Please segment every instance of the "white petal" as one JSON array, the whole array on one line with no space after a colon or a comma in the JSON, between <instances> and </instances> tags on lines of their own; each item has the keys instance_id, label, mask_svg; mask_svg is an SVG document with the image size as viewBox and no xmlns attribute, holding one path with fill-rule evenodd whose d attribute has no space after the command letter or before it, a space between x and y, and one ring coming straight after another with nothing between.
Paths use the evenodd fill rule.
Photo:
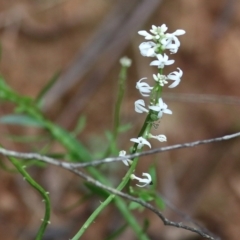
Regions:
<instances>
[{"instance_id":1,"label":"white petal","mask_svg":"<svg viewBox=\"0 0 240 240\"><path fill-rule=\"evenodd\" d=\"M168 114L172 114L172 111L168 109L165 109L163 112L163 113Z\"/></svg>"},{"instance_id":2,"label":"white petal","mask_svg":"<svg viewBox=\"0 0 240 240\"><path fill-rule=\"evenodd\" d=\"M174 63L176 61L174 60L168 60L168 61L163 64L166 65L170 65Z\"/></svg>"},{"instance_id":3,"label":"white petal","mask_svg":"<svg viewBox=\"0 0 240 240\"><path fill-rule=\"evenodd\" d=\"M157 60L155 60L151 62L150 65L151 66L158 66L159 65L159 61Z\"/></svg>"},{"instance_id":4,"label":"white petal","mask_svg":"<svg viewBox=\"0 0 240 240\"><path fill-rule=\"evenodd\" d=\"M180 81L180 80L181 79L177 80L168 86L168 88L173 88L179 85Z\"/></svg>"},{"instance_id":5,"label":"white petal","mask_svg":"<svg viewBox=\"0 0 240 240\"><path fill-rule=\"evenodd\" d=\"M144 108L145 104L144 100L140 99L136 101L135 100L134 106L135 104L135 111L139 113L148 112L148 111L145 107Z\"/></svg>"},{"instance_id":6,"label":"white petal","mask_svg":"<svg viewBox=\"0 0 240 240\"><path fill-rule=\"evenodd\" d=\"M178 36L182 35L186 33L186 31L181 29L176 30L173 34L172 32L173 35Z\"/></svg>"},{"instance_id":7,"label":"white petal","mask_svg":"<svg viewBox=\"0 0 240 240\"><path fill-rule=\"evenodd\" d=\"M143 30L139 31L138 30L138 34L144 36L148 35L147 31Z\"/></svg>"},{"instance_id":8,"label":"white petal","mask_svg":"<svg viewBox=\"0 0 240 240\"><path fill-rule=\"evenodd\" d=\"M150 109L154 111L158 111L156 112L160 111L160 107L158 106L149 106L149 110Z\"/></svg>"}]
</instances>

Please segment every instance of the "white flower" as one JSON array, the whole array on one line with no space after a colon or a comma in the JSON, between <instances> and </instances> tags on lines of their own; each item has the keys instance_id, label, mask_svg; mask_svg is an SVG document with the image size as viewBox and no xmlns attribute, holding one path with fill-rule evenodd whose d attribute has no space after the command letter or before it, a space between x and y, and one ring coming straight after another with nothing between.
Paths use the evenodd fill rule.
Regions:
<instances>
[{"instance_id":1,"label":"white flower","mask_svg":"<svg viewBox=\"0 0 240 240\"><path fill-rule=\"evenodd\" d=\"M161 87L162 85L162 87L168 83L168 80L173 80L174 82L170 85L167 87L172 88L173 88L177 86L177 84L178 86L181 80L181 78L183 74L182 70L180 68L176 68L179 70L177 71L175 71L171 73L166 76L159 73L156 75L157 74L153 74L153 79L157 82L158 82Z\"/></svg>"},{"instance_id":2,"label":"white flower","mask_svg":"<svg viewBox=\"0 0 240 240\"><path fill-rule=\"evenodd\" d=\"M165 65L170 65L174 63L174 60L168 60L168 56L164 53L164 56L160 54L158 54L155 56L159 59L157 60L155 60L150 63L150 66L158 66L158 68L164 68Z\"/></svg>"},{"instance_id":3,"label":"white flower","mask_svg":"<svg viewBox=\"0 0 240 240\"><path fill-rule=\"evenodd\" d=\"M157 83L158 81L159 85L163 87L164 85L168 83L167 78L165 75L161 75L159 72L157 75L153 74L153 78Z\"/></svg>"},{"instance_id":4,"label":"white flower","mask_svg":"<svg viewBox=\"0 0 240 240\"><path fill-rule=\"evenodd\" d=\"M147 83L143 82L140 82L143 80L148 78L144 78L140 79L136 84L136 87L139 91L142 96L149 96L148 92L149 94L151 91L152 88L153 90L153 87L150 87Z\"/></svg>"},{"instance_id":5,"label":"white flower","mask_svg":"<svg viewBox=\"0 0 240 240\"><path fill-rule=\"evenodd\" d=\"M162 38L163 36L164 38L165 33L167 30L168 29L165 24L163 24L159 27L154 26L156 25L152 25L152 29L149 31L154 35L149 34L147 31L143 30L139 31L138 34L144 36L146 40L155 40L155 41Z\"/></svg>"},{"instance_id":6,"label":"white flower","mask_svg":"<svg viewBox=\"0 0 240 240\"><path fill-rule=\"evenodd\" d=\"M138 31L138 34L144 36L146 40L151 40L155 37L154 36L150 34L146 31L144 30L140 30L142 31Z\"/></svg>"},{"instance_id":7,"label":"white flower","mask_svg":"<svg viewBox=\"0 0 240 240\"><path fill-rule=\"evenodd\" d=\"M140 99L136 101L135 102L135 111L139 113L147 112L149 111L145 108L145 104L144 100Z\"/></svg>"},{"instance_id":8,"label":"white flower","mask_svg":"<svg viewBox=\"0 0 240 240\"><path fill-rule=\"evenodd\" d=\"M181 80L181 78L183 74L182 70L180 68L176 68L179 70L177 71L175 71L169 74L168 74L167 78L170 80L171 80L175 81L170 85L167 87L172 88L176 87L180 82Z\"/></svg>"},{"instance_id":9,"label":"white flower","mask_svg":"<svg viewBox=\"0 0 240 240\"><path fill-rule=\"evenodd\" d=\"M164 35L168 28L167 29L166 24L163 24L159 27L154 26L156 25L152 25L152 29L149 31L156 36L157 36L158 34L159 38L163 36L164 36Z\"/></svg>"},{"instance_id":10,"label":"white flower","mask_svg":"<svg viewBox=\"0 0 240 240\"><path fill-rule=\"evenodd\" d=\"M146 178L140 178L136 176L133 174L131 174L130 178L133 180L134 179L138 181L139 183L143 183L141 185L137 184L135 184L139 187L144 187L148 185L151 185L152 183L152 179L150 174L146 173L142 173L142 176Z\"/></svg>"},{"instance_id":11,"label":"white flower","mask_svg":"<svg viewBox=\"0 0 240 240\"><path fill-rule=\"evenodd\" d=\"M163 102L162 98L159 98L158 103L158 104L154 106L151 106L148 108L154 111L158 112L158 118L161 118L163 114L163 113L168 114L172 114L172 111L168 109L167 110L167 105Z\"/></svg>"},{"instance_id":12,"label":"white flower","mask_svg":"<svg viewBox=\"0 0 240 240\"><path fill-rule=\"evenodd\" d=\"M147 42L144 42L139 45L139 49L142 56L149 57L154 57L156 55L155 51L156 43L155 43L151 41Z\"/></svg>"},{"instance_id":13,"label":"white flower","mask_svg":"<svg viewBox=\"0 0 240 240\"><path fill-rule=\"evenodd\" d=\"M162 50L168 49L172 54L177 52L179 47L180 47L180 42L177 37L178 36L185 34L185 30L179 29L172 33L165 33L168 29L165 24L163 24L159 27L152 25L152 29L150 29L150 33L144 30L138 32L140 36L141 35L144 36L146 40L152 40L152 42L147 42L143 43L139 46L141 54L144 56L151 57L158 53L162 52Z\"/></svg>"},{"instance_id":14,"label":"white flower","mask_svg":"<svg viewBox=\"0 0 240 240\"><path fill-rule=\"evenodd\" d=\"M167 141L167 139L165 135L159 135L155 136L151 134L149 134L149 138L153 138L159 140L157 141L163 142Z\"/></svg>"},{"instance_id":15,"label":"white flower","mask_svg":"<svg viewBox=\"0 0 240 240\"><path fill-rule=\"evenodd\" d=\"M132 164L132 160L128 159L123 159L122 161L126 166L130 166ZM122 157L124 157L126 155L126 151L122 150L119 152L119 156Z\"/></svg>"},{"instance_id":16,"label":"white flower","mask_svg":"<svg viewBox=\"0 0 240 240\"><path fill-rule=\"evenodd\" d=\"M137 137L139 138L131 138L130 141L137 143L138 143L138 144L137 148L140 149L144 146L142 145L148 145L151 149L151 145L145 138L141 137Z\"/></svg>"},{"instance_id":17,"label":"white flower","mask_svg":"<svg viewBox=\"0 0 240 240\"><path fill-rule=\"evenodd\" d=\"M126 57L123 57L119 60L120 64L124 67L130 67L132 62L133 61L129 58L125 56Z\"/></svg>"},{"instance_id":18,"label":"white flower","mask_svg":"<svg viewBox=\"0 0 240 240\"><path fill-rule=\"evenodd\" d=\"M161 41L161 42L163 49L169 49L172 54L177 52L177 51L180 46L180 42L176 36L179 36L185 34L185 31L180 29L178 30L177 30L173 33L170 34L170 33L165 34L165 36Z\"/></svg>"}]
</instances>

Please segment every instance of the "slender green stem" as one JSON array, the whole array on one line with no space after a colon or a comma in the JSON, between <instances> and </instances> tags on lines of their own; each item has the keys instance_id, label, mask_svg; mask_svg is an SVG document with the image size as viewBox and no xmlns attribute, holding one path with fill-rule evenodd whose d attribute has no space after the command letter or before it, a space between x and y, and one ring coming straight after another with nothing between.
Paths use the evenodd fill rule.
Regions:
<instances>
[{"instance_id":1,"label":"slender green stem","mask_svg":"<svg viewBox=\"0 0 240 240\"><path fill-rule=\"evenodd\" d=\"M47 192L34 180L32 178L26 171L19 161L12 157L9 157L9 159L16 168L18 171L30 185L38 191L41 195L43 199L43 201L45 205L45 212L43 220L42 218L42 223L37 233L35 240L42 240L43 238L44 233L47 227L50 222L50 211L51 213L50 201L48 192Z\"/></svg>"},{"instance_id":2,"label":"slender green stem","mask_svg":"<svg viewBox=\"0 0 240 240\"><path fill-rule=\"evenodd\" d=\"M120 72L119 77L118 86L119 84L118 90L117 99L114 110L114 117L113 134L113 140L116 141L119 129L120 121L120 111L123 99L123 98L125 91L125 84L127 76L127 67L125 67L123 66Z\"/></svg>"},{"instance_id":3,"label":"slender green stem","mask_svg":"<svg viewBox=\"0 0 240 240\"><path fill-rule=\"evenodd\" d=\"M94 211L81 228L77 233L72 239L72 240L76 240L80 239L80 238L86 230L92 223L94 220L107 205L115 198L115 201L115 202L119 209L120 207L122 214L124 211L124 216L126 213L126 217L129 217L129 214L126 208L126 206L125 204L123 205L119 198L117 198L116 199L114 194L112 194L103 202L102 202L100 206ZM135 169L137 164L137 159L135 159L132 164L130 168L124 177L122 181L116 189L119 191L120 191L125 187L129 180L131 175ZM134 218L130 215L131 217L127 220L131 221L131 225L140 240L146 240L149 238L142 232L142 228L139 228L139 226L135 224L135 218Z\"/></svg>"},{"instance_id":4,"label":"slender green stem","mask_svg":"<svg viewBox=\"0 0 240 240\"><path fill-rule=\"evenodd\" d=\"M91 215L73 238L72 240L78 240L83 234L86 230L105 207L115 198L115 194L111 194ZM145 138L148 138L152 125L155 119L154 117L155 113L154 112L150 110L139 133L138 136L139 137L141 136ZM138 159L137 157L136 159L134 159L131 166L121 182L117 188L117 190L121 191L127 184L131 176L131 175L135 170L137 165ZM157 84L154 88L151 93L151 97L150 101L153 105L157 103L162 91L162 87ZM136 232L138 235L138 239L144 240L149 238L141 231L140 232ZM137 147L139 143L135 143L132 149L131 153L133 154L139 151Z\"/></svg>"},{"instance_id":5,"label":"slender green stem","mask_svg":"<svg viewBox=\"0 0 240 240\"><path fill-rule=\"evenodd\" d=\"M120 112L123 99L125 91L125 88L127 76L127 71L128 67L124 66L123 65L120 71L118 82L118 88L117 99L114 108L113 121L113 125L112 138L110 143L106 151L105 152L103 157L106 157L110 155L116 147L116 141L118 136L120 123Z\"/></svg>"},{"instance_id":6,"label":"slender green stem","mask_svg":"<svg viewBox=\"0 0 240 240\"><path fill-rule=\"evenodd\" d=\"M115 194L111 194L91 215L84 224L74 237L73 236L72 240L78 240L83 234L86 230L105 207L115 198ZM135 158L131 166L128 171L125 175L122 181L117 188L118 191L121 191L127 184L131 176L131 175L135 170L137 165L138 159L139 158ZM139 135L143 136L147 136L151 128L152 124L148 122L148 119L150 119L150 113L149 113L146 118L142 128L140 131ZM141 229L135 227L135 231L138 235L138 239L143 240L145 240L149 239ZM134 145L132 153L135 153L140 150L136 148L134 143ZM121 203L117 203L117 198L115 201L117 205Z\"/></svg>"},{"instance_id":7,"label":"slender green stem","mask_svg":"<svg viewBox=\"0 0 240 240\"><path fill-rule=\"evenodd\" d=\"M52 136L64 146L68 151L72 161L90 161L92 158L90 154L79 141L75 138L69 133L65 130L51 122L46 119L41 112L30 98L24 97L19 95L10 88L5 82L0 75L0 99L12 102L16 104L21 111L38 120L42 122L43 126L50 132ZM141 228L136 220L130 212L127 207L124 201L120 198L116 196L115 201L116 205L128 224L129 224L136 233L140 232ZM90 174L99 181L106 185L109 185L109 181L94 167L88 167L87 169Z\"/></svg>"}]
</instances>

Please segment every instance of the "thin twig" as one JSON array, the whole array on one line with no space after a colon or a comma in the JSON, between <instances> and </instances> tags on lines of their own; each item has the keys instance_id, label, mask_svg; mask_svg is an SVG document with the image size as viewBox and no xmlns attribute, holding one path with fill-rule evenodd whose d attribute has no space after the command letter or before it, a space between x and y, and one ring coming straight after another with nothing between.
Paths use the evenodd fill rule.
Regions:
<instances>
[{"instance_id":1,"label":"thin twig","mask_svg":"<svg viewBox=\"0 0 240 240\"><path fill-rule=\"evenodd\" d=\"M169 208L179 216L186 221L193 223L196 226L203 232L209 235L212 235L216 240L220 240L221 239L217 236L216 235L214 236L214 234L206 228L204 227L200 224L194 219L189 215L181 211L173 204L166 198L161 194L159 192L158 195L164 202L168 208Z\"/></svg>"},{"instance_id":2,"label":"thin twig","mask_svg":"<svg viewBox=\"0 0 240 240\"><path fill-rule=\"evenodd\" d=\"M173 145L165 147L158 148L140 153L130 154L132 155L127 155L123 157L111 157L100 160L96 160L91 162L85 163L76 163L75 162L74 167L79 167L96 166L100 164L112 162L121 161L124 159L134 159L132 158L143 156L150 155L158 153L172 150L179 149L183 148L194 147L198 145L206 144L210 143L223 141L232 139L238 137L240 137L240 132L238 132L236 133L216 138L201 140L196 141L187 143Z\"/></svg>"},{"instance_id":3,"label":"thin twig","mask_svg":"<svg viewBox=\"0 0 240 240\"><path fill-rule=\"evenodd\" d=\"M10 156L18 158L27 159L35 159L51 164L58 166L71 171L84 179L89 182L116 195L120 196L124 198L138 203L152 211L163 221L164 225L172 226L184 229L189 231L194 232L205 238L214 240L216 239L203 231L199 229L192 227L186 225L181 222L176 222L168 220L163 214L152 205L139 199L119 191L113 188L106 186L80 171L75 168L78 167L94 166L99 164L120 161L125 158L122 158L124 157L108 158L101 160L94 161L90 163L72 163L64 162L45 156L40 155L35 153L21 153L0 148L0 153L5 156ZM193 147L198 145L227 140L240 136L240 132L238 132L230 135L226 135L222 137L204 140L197 141L188 143L174 145L166 147L155 149L141 153L134 154L126 156L126 158L132 158L156 153L176 149L189 147Z\"/></svg>"},{"instance_id":4,"label":"thin twig","mask_svg":"<svg viewBox=\"0 0 240 240\"><path fill-rule=\"evenodd\" d=\"M144 201L140 199L119 191L115 189L105 185L101 184L99 181L95 180L89 176L78 170L71 167L65 168L64 166L64 168L69 170L79 176L86 180L86 181L91 183L100 188L108 191L115 195L117 195L124 198L134 202L138 203L144 207L145 207L155 213L162 221L166 226L171 226L184 229L198 234L206 239L217 240L217 239L203 232L202 230L192 227L186 225L181 222L177 222L171 221L164 216L162 212L161 212L157 209L151 204Z\"/></svg>"},{"instance_id":5,"label":"thin twig","mask_svg":"<svg viewBox=\"0 0 240 240\"><path fill-rule=\"evenodd\" d=\"M180 144L173 145L142 152L124 156L125 157L111 157L100 160L95 160L90 162L80 163L71 163L45 156L35 153L23 153L9 150L2 148L0 148L0 154L7 156L10 156L23 159L33 159L41 161L58 166L60 166L66 168L81 168L91 166L96 166L101 164L114 162L121 161L124 159L132 159L136 157L144 156L177 149L192 147L199 145L229 140L238 137L240 137L240 132L238 132L233 134L227 135L221 137L203 140L198 140L198 141Z\"/></svg>"},{"instance_id":6,"label":"thin twig","mask_svg":"<svg viewBox=\"0 0 240 240\"><path fill-rule=\"evenodd\" d=\"M0 152L2 155L15 157L19 158L30 159L37 157L39 161L40 160L47 163L61 167L72 172L86 180L87 182L91 183L100 188L106 190L111 193L119 196L134 202L138 203L143 206L147 208L153 212L163 221L164 225L169 226L171 226L184 229L198 234L203 237L207 239L216 240L216 238L212 237L201 230L196 228L192 227L186 225L181 222L177 222L171 221L168 219L158 210L152 205L140 199L119 191L115 189L105 185L94 179L82 172L77 169L76 169L70 164L63 163L48 157L37 154L32 153L28 154L24 153L19 153L14 151L10 151L2 148L0 148Z\"/></svg>"}]
</instances>

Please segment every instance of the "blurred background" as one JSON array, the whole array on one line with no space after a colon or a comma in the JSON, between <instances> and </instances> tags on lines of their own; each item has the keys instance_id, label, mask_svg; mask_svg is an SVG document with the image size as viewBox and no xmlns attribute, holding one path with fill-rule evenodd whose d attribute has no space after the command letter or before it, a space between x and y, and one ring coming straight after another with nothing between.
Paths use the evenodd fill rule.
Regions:
<instances>
[{"instance_id":1,"label":"blurred background","mask_svg":"<svg viewBox=\"0 0 240 240\"><path fill-rule=\"evenodd\" d=\"M155 133L167 135L168 143L160 144L152 141L152 148L174 144L221 136L240 131L240 0L196 0L192 1L184 0L117 0L113 1L107 0L12 0L6 1L0 0L0 31L1 53L0 71L10 86L20 94L35 98L41 90L54 76L58 76L57 81L44 97L43 110L47 117L69 131L74 129L80 117L86 117L86 125L78 138L92 153L96 159L99 155L100 151L106 147L106 131L111 129L114 102L116 98L118 74L120 70L119 59L124 55L132 59L133 63L129 71L127 86L122 112L122 124L131 123L132 127L128 132L123 133L119 139L119 149L127 149L131 146L129 140L137 134L144 120L144 116L134 113L133 103L141 97L135 87L136 81L143 77L148 77L150 84L155 68L148 66L152 59L142 58L137 47L144 39L136 33L140 30L149 30L153 24L159 26L165 23L169 28L169 32L173 32L177 29L184 29L187 33L180 37L181 45L179 52L171 57L175 59L175 64L166 70L170 72L180 67L184 73L181 84L175 89L165 88L163 97L174 115L165 115ZM139 174L147 169L152 163L157 162L158 191L179 210L191 216L224 240L238 240L240 233L239 223L240 211L240 139L233 140L169 152L143 158L136 169ZM76 204L86 192L82 180L68 172L52 166L46 168L32 167L29 173L50 192L52 207L51 223L45 239L70 239L100 202L97 198L89 198L81 204ZM33 239L43 216L44 209L38 194L23 181L20 175L0 169L0 228L1 238L7 240ZM16 140L18 136L34 136L40 134L41 129L0 124L0 141L8 149L27 152L38 151L43 147L46 140L28 143ZM148 233L151 239L176 240L196 240L202 238L183 230L163 226L162 222L152 213L147 211L134 213L140 220L147 216L150 222ZM117 224L121 225L124 221L118 211L112 206L104 210L82 239L106 239ZM118 183L126 171L124 164L111 164L100 169L109 177L109 181ZM12 113L14 105L1 102L0 109L0 116ZM174 221L185 221L172 210L166 207L164 214ZM118 239L137 239L131 229L127 229ZM65 151L59 144L52 144L50 150L54 152ZM9 163L4 159L5 164Z\"/></svg>"}]
</instances>

